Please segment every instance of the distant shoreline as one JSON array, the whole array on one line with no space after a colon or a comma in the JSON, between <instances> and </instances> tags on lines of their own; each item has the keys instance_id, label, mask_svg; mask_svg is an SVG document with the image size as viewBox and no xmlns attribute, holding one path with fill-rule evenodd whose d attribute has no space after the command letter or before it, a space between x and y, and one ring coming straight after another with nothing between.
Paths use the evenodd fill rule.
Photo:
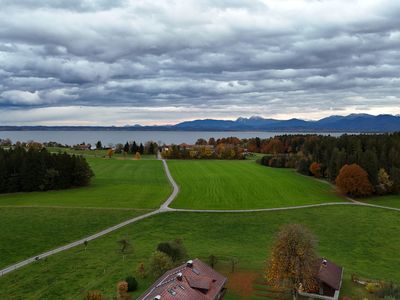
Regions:
<instances>
[{"instance_id":1,"label":"distant shoreline","mask_svg":"<svg viewBox=\"0 0 400 300\"><path fill-rule=\"evenodd\" d=\"M384 132L380 131L340 130L320 129L288 128L266 129L222 129L218 128L210 129L179 129L175 128L153 127L143 127L139 128L129 127L81 127L77 126L65 127L49 127L45 126L19 127L9 126L11 127L0 127L0 132L11 131L123 131L127 132L132 131L142 131L157 132L161 131L172 132L241 132L245 133L260 132L287 133L305 133L309 134L328 133L353 133L357 134L364 133L386 133L397 132L395 131L390 131Z\"/></svg>"}]
</instances>

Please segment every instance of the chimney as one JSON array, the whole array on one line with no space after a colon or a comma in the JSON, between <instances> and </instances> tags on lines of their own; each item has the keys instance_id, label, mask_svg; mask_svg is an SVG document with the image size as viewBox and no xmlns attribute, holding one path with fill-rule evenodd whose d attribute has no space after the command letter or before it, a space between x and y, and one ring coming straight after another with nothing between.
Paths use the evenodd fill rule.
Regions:
<instances>
[{"instance_id":1,"label":"chimney","mask_svg":"<svg viewBox=\"0 0 400 300\"><path fill-rule=\"evenodd\" d=\"M327 260L323 258L322 263L322 264L325 268L327 265Z\"/></svg>"},{"instance_id":2,"label":"chimney","mask_svg":"<svg viewBox=\"0 0 400 300\"><path fill-rule=\"evenodd\" d=\"M193 262L194 261L191 260L187 261L186 266L190 268L194 267L193 266Z\"/></svg>"},{"instance_id":3,"label":"chimney","mask_svg":"<svg viewBox=\"0 0 400 300\"><path fill-rule=\"evenodd\" d=\"M182 281L183 275L180 271L179 273L178 273L176 278L178 279L176 280Z\"/></svg>"}]
</instances>

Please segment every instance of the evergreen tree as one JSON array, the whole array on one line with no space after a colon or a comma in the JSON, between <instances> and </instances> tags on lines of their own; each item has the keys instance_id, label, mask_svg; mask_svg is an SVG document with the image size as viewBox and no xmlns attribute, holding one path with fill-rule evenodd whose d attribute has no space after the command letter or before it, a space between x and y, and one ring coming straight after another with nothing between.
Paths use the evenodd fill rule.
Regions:
<instances>
[{"instance_id":1,"label":"evergreen tree","mask_svg":"<svg viewBox=\"0 0 400 300\"><path fill-rule=\"evenodd\" d=\"M363 153L360 165L368 174L370 182L374 185L374 186L378 184L378 171L379 169L377 156L375 152L375 151L368 149Z\"/></svg>"},{"instance_id":2,"label":"evergreen tree","mask_svg":"<svg viewBox=\"0 0 400 300\"><path fill-rule=\"evenodd\" d=\"M96 149L102 149L102 145L101 141L97 141L96 145Z\"/></svg>"},{"instance_id":3,"label":"evergreen tree","mask_svg":"<svg viewBox=\"0 0 400 300\"><path fill-rule=\"evenodd\" d=\"M141 142L138 150L138 152L142 155L144 152L144 147L142 143Z\"/></svg>"},{"instance_id":4,"label":"evergreen tree","mask_svg":"<svg viewBox=\"0 0 400 300\"><path fill-rule=\"evenodd\" d=\"M126 144L125 144L123 149L125 153L128 153L130 149L129 143L127 141Z\"/></svg>"},{"instance_id":5,"label":"evergreen tree","mask_svg":"<svg viewBox=\"0 0 400 300\"><path fill-rule=\"evenodd\" d=\"M138 147L135 141L133 141L133 142L130 149L130 153L133 154L134 154L138 151Z\"/></svg>"}]
</instances>

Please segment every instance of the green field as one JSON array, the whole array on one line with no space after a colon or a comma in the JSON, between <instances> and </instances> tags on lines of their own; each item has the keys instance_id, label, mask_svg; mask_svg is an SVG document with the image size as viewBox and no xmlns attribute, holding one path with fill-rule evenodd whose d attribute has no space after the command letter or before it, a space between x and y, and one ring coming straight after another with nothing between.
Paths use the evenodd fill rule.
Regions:
<instances>
[{"instance_id":1,"label":"green field","mask_svg":"<svg viewBox=\"0 0 400 300\"><path fill-rule=\"evenodd\" d=\"M97 157L102 158L107 156L107 151L106 149L96 150L98 149L92 150L78 150L70 148L62 147L46 147L46 149L50 152L62 153L65 152L69 154L81 155L87 157ZM135 155L131 154L118 154L114 153L112 158L118 158L133 159ZM141 159L156 159L156 155L144 154L142 156L141 154Z\"/></svg>"},{"instance_id":2,"label":"green field","mask_svg":"<svg viewBox=\"0 0 400 300\"><path fill-rule=\"evenodd\" d=\"M101 290L110 299L115 295L116 283L134 272L139 262L146 262L158 243L178 237L182 238L190 256L205 259L211 254L221 258L217 268L226 271L227 267L222 258L238 257L240 270L260 272L264 269L264 263L278 228L284 223L300 223L309 227L318 237L320 254L345 267L345 275L346 279L341 296L350 295L359 295L349 282L349 276L353 273L370 278L392 280L400 283L400 257L398 253L400 246L400 226L398 213L381 209L351 206L311 208L288 211L232 214L226 213L164 213L133 224L90 243L87 252L79 247L58 254L47 259L23 268L0 278L0 299L82 299L88 290ZM117 241L127 237L134 247L125 258L119 253ZM134 296L146 289L153 279L138 280L140 289ZM239 299L232 290L225 299Z\"/></svg>"},{"instance_id":3,"label":"green field","mask_svg":"<svg viewBox=\"0 0 400 300\"><path fill-rule=\"evenodd\" d=\"M377 197L369 198L362 202L384 206L398 208L400 208L400 195L390 195L386 196L381 196Z\"/></svg>"},{"instance_id":4,"label":"green field","mask_svg":"<svg viewBox=\"0 0 400 300\"><path fill-rule=\"evenodd\" d=\"M118 208L122 207L129 208L158 208L163 201L170 195L171 188L165 175L161 161L155 160L124 160L114 159L92 158L87 157L87 160L94 171L95 175L90 186L86 187L65 190L41 192L6 194L0 195L0 206L10 205L25 206L58 206L81 207L111 207Z\"/></svg>"},{"instance_id":5,"label":"green field","mask_svg":"<svg viewBox=\"0 0 400 300\"><path fill-rule=\"evenodd\" d=\"M133 217L145 213L145 211L100 209L86 209L42 208L26 208L17 207L13 208L0 208L0 269L6 266L24 259L84 237Z\"/></svg>"},{"instance_id":6,"label":"green field","mask_svg":"<svg viewBox=\"0 0 400 300\"><path fill-rule=\"evenodd\" d=\"M270 168L257 164L253 161L225 161L173 160L169 160L168 165L173 176L181 190L176 200L172 203L172 207L179 208L204 209L250 209L280 207L345 201L342 197L338 195L332 186L324 182L318 181L312 178L300 175L291 169L282 169Z\"/></svg>"}]
</instances>

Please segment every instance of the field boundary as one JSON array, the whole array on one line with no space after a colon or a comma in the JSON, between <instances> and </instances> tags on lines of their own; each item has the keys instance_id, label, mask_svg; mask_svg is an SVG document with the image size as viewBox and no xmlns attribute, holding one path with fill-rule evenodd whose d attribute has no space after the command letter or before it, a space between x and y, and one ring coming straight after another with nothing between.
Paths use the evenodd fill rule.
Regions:
<instances>
[{"instance_id":1,"label":"field boundary","mask_svg":"<svg viewBox=\"0 0 400 300\"><path fill-rule=\"evenodd\" d=\"M1 277L13 271L39 260L83 244L88 241L96 239L116 230L136 222L161 213L170 212L182 212L205 213L238 213L259 212L278 211L302 209L315 207L332 206L344 205L357 206L364 206L395 211L400 211L400 209L372 204L364 203L351 199L351 202L336 202L295 206L271 208L259 209L235 210L206 210L184 209L180 209L170 208L169 206L179 193L179 187L173 178L168 167L166 160L157 155L158 159L162 161L165 173L173 189L173 191L163 204L156 210L150 212L125 221L116 225L112 226L97 233L86 237L65 245L43 253L19 262L0 270L0 277Z\"/></svg>"}]
</instances>

